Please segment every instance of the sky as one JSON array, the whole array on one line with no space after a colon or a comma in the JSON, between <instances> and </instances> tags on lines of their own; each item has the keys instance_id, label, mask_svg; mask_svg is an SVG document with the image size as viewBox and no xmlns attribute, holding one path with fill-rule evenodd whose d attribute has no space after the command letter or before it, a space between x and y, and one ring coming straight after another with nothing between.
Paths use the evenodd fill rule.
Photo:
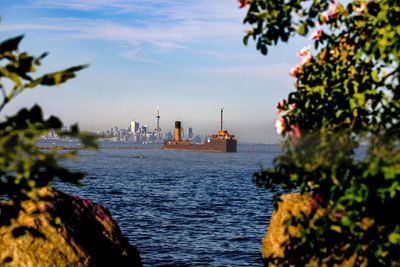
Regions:
<instances>
[{"instance_id":1,"label":"sky","mask_svg":"<svg viewBox=\"0 0 400 267\"><path fill-rule=\"evenodd\" d=\"M90 64L89 68L79 72L77 78L55 88L45 87L23 93L4 109L5 114L12 114L22 107L29 107L37 103L41 105L46 115L57 115L68 125L78 122L81 129L91 131L105 130L112 127L127 128L133 119L152 128L156 127L156 109L160 109L160 126L165 133L174 127L174 121L181 120L185 127L191 126L196 134L213 134L219 127L220 108L224 107L225 128L243 142L272 143L279 141L274 126L277 115L276 104L293 90L294 79L288 75L290 68L298 64L299 59L295 54L309 41L297 38L288 44L282 44L270 49L268 56L263 56L255 49L255 43L250 41L248 46L243 45L242 39L250 25L242 25L247 10L239 8L236 0L58 0L0 0L0 41L21 34L26 34L19 49L38 56L46 50L50 54L44 61L38 74L61 69L80 64Z\"/></svg>"}]
</instances>

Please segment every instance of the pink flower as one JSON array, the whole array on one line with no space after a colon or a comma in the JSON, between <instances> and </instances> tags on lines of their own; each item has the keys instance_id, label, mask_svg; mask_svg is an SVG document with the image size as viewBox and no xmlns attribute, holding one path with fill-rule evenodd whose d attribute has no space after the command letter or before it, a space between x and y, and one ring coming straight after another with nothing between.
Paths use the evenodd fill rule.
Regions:
<instances>
[{"instance_id":1,"label":"pink flower","mask_svg":"<svg viewBox=\"0 0 400 267\"><path fill-rule=\"evenodd\" d=\"M41 202L38 206L38 210L41 212L44 212L49 209L49 205L42 203Z\"/></svg>"},{"instance_id":2,"label":"pink flower","mask_svg":"<svg viewBox=\"0 0 400 267\"><path fill-rule=\"evenodd\" d=\"M311 53L310 52L310 45L307 46L303 48L302 49L297 55L300 57L301 57L301 62L299 67L307 63L309 63L312 57Z\"/></svg>"},{"instance_id":3,"label":"pink flower","mask_svg":"<svg viewBox=\"0 0 400 267\"><path fill-rule=\"evenodd\" d=\"M333 214L333 217L337 220L341 219L343 216L341 213L337 212Z\"/></svg>"},{"instance_id":4,"label":"pink flower","mask_svg":"<svg viewBox=\"0 0 400 267\"><path fill-rule=\"evenodd\" d=\"M290 129L290 133L289 134L292 141L296 143L301 136L301 134L300 129L298 125L291 125Z\"/></svg>"},{"instance_id":5,"label":"pink flower","mask_svg":"<svg viewBox=\"0 0 400 267\"><path fill-rule=\"evenodd\" d=\"M311 40L315 40L318 39L321 35L322 34L322 30L320 29L320 25L317 21L317 28L312 34L310 38Z\"/></svg>"},{"instance_id":6,"label":"pink flower","mask_svg":"<svg viewBox=\"0 0 400 267\"><path fill-rule=\"evenodd\" d=\"M335 3L331 3L328 8L330 11L330 12L329 16L331 17L335 17L337 13L337 4Z\"/></svg>"},{"instance_id":7,"label":"pink flower","mask_svg":"<svg viewBox=\"0 0 400 267\"><path fill-rule=\"evenodd\" d=\"M284 131L285 127L285 120L281 117L277 119L275 124L276 130L276 132L280 135L282 135Z\"/></svg>"},{"instance_id":8,"label":"pink flower","mask_svg":"<svg viewBox=\"0 0 400 267\"><path fill-rule=\"evenodd\" d=\"M322 30L320 29L316 29L312 34L310 38L311 40L315 40L319 38L321 36L322 32Z\"/></svg>"},{"instance_id":9,"label":"pink flower","mask_svg":"<svg viewBox=\"0 0 400 267\"><path fill-rule=\"evenodd\" d=\"M301 56L301 61L300 66L305 65L303 64L309 63L312 57L310 51L310 45L309 45L305 47L297 54L300 58Z\"/></svg>"},{"instance_id":10,"label":"pink flower","mask_svg":"<svg viewBox=\"0 0 400 267\"><path fill-rule=\"evenodd\" d=\"M360 7L355 8L355 11L360 14L362 14L365 9L367 4L366 2L362 2L360 6Z\"/></svg>"},{"instance_id":11,"label":"pink flower","mask_svg":"<svg viewBox=\"0 0 400 267\"><path fill-rule=\"evenodd\" d=\"M290 76L296 77L299 71L300 71L300 67L298 66L291 68L290 72L289 73Z\"/></svg>"},{"instance_id":12,"label":"pink flower","mask_svg":"<svg viewBox=\"0 0 400 267\"><path fill-rule=\"evenodd\" d=\"M309 53L304 56L303 55L301 61L300 66L308 63L311 61L312 56L310 52L307 52Z\"/></svg>"},{"instance_id":13,"label":"pink flower","mask_svg":"<svg viewBox=\"0 0 400 267\"><path fill-rule=\"evenodd\" d=\"M310 45L307 46L302 48L302 49L297 55L300 57L302 57L306 55L310 52L310 47L311 49Z\"/></svg>"},{"instance_id":14,"label":"pink flower","mask_svg":"<svg viewBox=\"0 0 400 267\"><path fill-rule=\"evenodd\" d=\"M247 3L246 4L246 0L238 0L239 4L239 8L244 8L245 7Z\"/></svg>"},{"instance_id":15,"label":"pink flower","mask_svg":"<svg viewBox=\"0 0 400 267\"><path fill-rule=\"evenodd\" d=\"M310 202L311 206L311 209L315 211L316 210L318 209L318 203L317 205L316 201L312 201Z\"/></svg>"},{"instance_id":16,"label":"pink flower","mask_svg":"<svg viewBox=\"0 0 400 267\"><path fill-rule=\"evenodd\" d=\"M284 108L286 105L286 100L285 99L281 100L281 101L277 103L276 108L278 109L278 113L282 112Z\"/></svg>"},{"instance_id":17,"label":"pink flower","mask_svg":"<svg viewBox=\"0 0 400 267\"><path fill-rule=\"evenodd\" d=\"M317 194L315 197L315 201L319 202L317 203L322 203L323 199L320 194Z\"/></svg>"},{"instance_id":18,"label":"pink flower","mask_svg":"<svg viewBox=\"0 0 400 267\"><path fill-rule=\"evenodd\" d=\"M323 12L321 15L321 19L322 23L324 23L328 21L329 19L329 14L328 16L327 12Z\"/></svg>"}]
</instances>

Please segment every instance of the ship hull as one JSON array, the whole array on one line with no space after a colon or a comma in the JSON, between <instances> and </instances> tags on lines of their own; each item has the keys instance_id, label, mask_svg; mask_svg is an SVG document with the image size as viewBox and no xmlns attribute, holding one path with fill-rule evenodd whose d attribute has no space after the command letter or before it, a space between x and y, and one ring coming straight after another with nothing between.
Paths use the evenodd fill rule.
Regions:
<instances>
[{"instance_id":1,"label":"ship hull","mask_svg":"<svg viewBox=\"0 0 400 267\"><path fill-rule=\"evenodd\" d=\"M219 139L215 140L211 140L206 142L202 144L192 144L186 141L166 141L161 149L168 150L186 150L191 151L214 152L224 152L222 153L231 152L237 152L237 140L231 139Z\"/></svg>"}]
</instances>

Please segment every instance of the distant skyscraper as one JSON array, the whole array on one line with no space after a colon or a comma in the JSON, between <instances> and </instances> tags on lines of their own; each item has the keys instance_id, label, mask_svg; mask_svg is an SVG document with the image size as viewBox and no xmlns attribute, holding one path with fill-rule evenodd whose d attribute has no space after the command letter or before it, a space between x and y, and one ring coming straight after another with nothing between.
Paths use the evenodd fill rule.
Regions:
<instances>
[{"instance_id":1,"label":"distant skyscraper","mask_svg":"<svg viewBox=\"0 0 400 267\"><path fill-rule=\"evenodd\" d=\"M142 134L144 134L148 133L148 125L143 125L142 128Z\"/></svg>"},{"instance_id":2,"label":"distant skyscraper","mask_svg":"<svg viewBox=\"0 0 400 267\"><path fill-rule=\"evenodd\" d=\"M186 136L187 139L192 139L193 137L193 131L192 127L188 127L187 129Z\"/></svg>"},{"instance_id":3,"label":"distant skyscraper","mask_svg":"<svg viewBox=\"0 0 400 267\"><path fill-rule=\"evenodd\" d=\"M170 130L169 132L165 134L166 141L167 140L173 140L174 138Z\"/></svg>"},{"instance_id":4,"label":"distant skyscraper","mask_svg":"<svg viewBox=\"0 0 400 267\"><path fill-rule=\"evenodd\" d=\"M131 132L132 133L134 133L138 132L139 128L139 123L135 121L132 121L130 126Z\"/></svg>"}]
</instances>

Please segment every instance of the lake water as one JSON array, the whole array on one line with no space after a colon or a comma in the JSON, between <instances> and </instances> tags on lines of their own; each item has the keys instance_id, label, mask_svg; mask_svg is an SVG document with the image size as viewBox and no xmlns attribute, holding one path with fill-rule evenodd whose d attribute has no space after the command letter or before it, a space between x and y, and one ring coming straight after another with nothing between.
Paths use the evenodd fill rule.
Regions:
<instances>
[{"instance_id":1,"label":"lake water","mask_svg":"<svg viewBox=\"0 0 400 267\"><path fill-rule=\"evenodd\" d=\"M113 149L109 147L98 151L79 151L80 161L65 163L70 167L87 173L82 187L62 184L56 188L90 199L107 207L121 228L123 234L129 238L130 243L136 246L140 252L144 266L262 266L261 255L261 239L265 233L272 209L272 193L267 190L256 188L252 181L252 174L262 166L269 167L280 149L279 145L238 145L238 153L207 153L184 151L164 151L157 148L145 149Z\"/></svg>"}]
</instances>

